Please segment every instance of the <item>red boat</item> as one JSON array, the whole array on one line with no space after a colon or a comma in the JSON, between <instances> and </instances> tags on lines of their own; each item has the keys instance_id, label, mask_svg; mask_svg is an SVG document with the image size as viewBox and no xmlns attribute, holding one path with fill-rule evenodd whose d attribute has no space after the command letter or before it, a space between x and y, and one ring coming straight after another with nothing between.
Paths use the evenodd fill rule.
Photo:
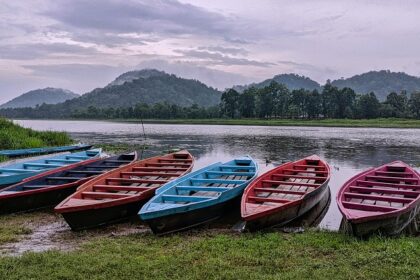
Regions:
<instances>
[{"instance_id":1,"label":"red boat","mask_svg":"<svg viewBox=\"0 0 420 280\"><path fill-rule=\"evenodd\" d=\"M286 163L275 168L260 176L246 188L242 197L241 208L241 215L243 220L245 220L245 229L254 230L275 226L282 226L304 214L322 200L324 196L328 195L328 184L331 174L329 165L317 156L313 155L297 161Z\"/></svg>"},{"instance_id":2,"label":"red boat","mask_svg":"<svg viewBox=\"0 0 420 280\"><path fill-rule=\"evenodd\" d=\"M64 218L73 230L85 229L108 224L124 220L132 216L136 215L144 203L154 195L156 190L164 184L190 172L193 167L194 160L191 154L187 151L181 151L175 153L144 159L103 174L79 187L77 191L59 204L55 209L56 212L62 214Z\"/></svg>"},{"instance_id":3,"label":"red boat","mask_svg":"<svg viewBox=\"0 0 420 280\"><path fill-rule=\"evenodd\" d=\"M420 175L412 168L403 162L396 161L376 168L372 168L354 176L344 184L337 195L337 201L339 209L343 215L343 219L341 229L356 236L363 237L378 233L385 235L397 235L409 229L411 225L416 224L416 217L420 212Z\"/></svg>"}]
</instances>

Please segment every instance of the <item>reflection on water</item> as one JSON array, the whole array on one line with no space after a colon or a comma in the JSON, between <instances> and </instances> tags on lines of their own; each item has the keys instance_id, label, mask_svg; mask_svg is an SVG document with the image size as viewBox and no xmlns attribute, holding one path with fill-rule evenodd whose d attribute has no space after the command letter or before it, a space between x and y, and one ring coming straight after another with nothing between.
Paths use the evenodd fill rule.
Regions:
<instances>
[{"instance_id":1,"label":"reflection on water","mask_svg":"<svg viewBox=\"0 0 420 280\"><path fill-rule=\"evenodd\" d=\"M335 197L339 188L346 180L367 167L376 166L395 160L402 160L414 166L420 166L420 129L388 129L366 128L329 128L307 127L271 127L249 126L181 125L145 124L145 130L147 137L146 143L149 147L144 156L155 155L171 148L186 148L197 158L195 169L217 161L226 161L237 155L249 154L259 162L261 173L286 161L292 161L313 154L317 154L326 159L332 168L332 176L330 184L332 202L320 226L326 228L335 229L339 227L341 216L335 202ZM144 142L141 125L135 124L89 121L58 121L21 120L15 121L25 126L41 130L59 130L69 132L74 139L92 144L103 143L127 143L131 145L140 147Z\"/></svg>"}]
</instances>

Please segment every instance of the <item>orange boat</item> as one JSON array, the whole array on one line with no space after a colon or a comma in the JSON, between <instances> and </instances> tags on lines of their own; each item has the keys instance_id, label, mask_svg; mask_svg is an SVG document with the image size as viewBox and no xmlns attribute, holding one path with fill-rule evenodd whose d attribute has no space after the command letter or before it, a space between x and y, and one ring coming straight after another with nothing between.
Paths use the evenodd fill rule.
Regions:
<instances>
[{"instance_id":1,"label":"orange boat","mask_svg":"<svg viewBox=\"0 0 420 280\"><path fill-rule=\"evenodd\" d=\"M289 162L279 166L261 175L246 188L242 197L241 206L241 215L243 220L245 220L245 229L254 230L275 226L282 226L304 214L322 200L324 196L328 195L328 184L331 174L329 165L316 155L315 155L293 162Z\"/></svg>"},{"instance_id":2,"label":"orange boat","mask_svg":"<svg viewBox=\"0 0 420 280\"><path fill-rule=\"evenodd\" d=\"M131 216L135 216L143 205L148 200L155 194L155 190L167 183L190 172L193 169L194 159L190 153L184 150L175 153L144 159L103 174L84 184L73 194L60 203L55 209L56 212L62 214L64 218L73 230L78 230L96 227L128 219Z\"/></svg>"}]
</instances>

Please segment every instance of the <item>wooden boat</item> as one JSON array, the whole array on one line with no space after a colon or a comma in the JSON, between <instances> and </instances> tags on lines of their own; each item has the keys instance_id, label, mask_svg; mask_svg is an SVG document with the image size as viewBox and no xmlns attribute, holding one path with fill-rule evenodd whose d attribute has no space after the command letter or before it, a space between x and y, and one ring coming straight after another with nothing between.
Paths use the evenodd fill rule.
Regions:
<instances>
[{"instance_id":1,"label":"wooden boat","mask_svg":"<svg viewBox=\"0 0 420 280\"><path fill-rule=\"evenodd\" d=\"M76 191L77 188L83 183L90 180L96 176L132 162L137 159L137 152L105 158L95 158L83 161L56 169L25 179L20 183L0 190L0 214L18 212L32 210L51 206L55 206L65 198Z\"/></svg>"},{"instance_id":2,"label":"wooden boat","mask_svg":"<svg viewBox=\"0 0 420 280\"><path fill-rule=\"evenodd\" d=\"M155 234L164 234L187 229L216 219L222 216L234 202L235 198L239 198L245 188L256 176L258 169L257 163L250 157L246 156L224 163L216 163L189 174L163 186L152 199L143 206L139 213L140 218L147 223Z\"/></svg>"},{"instance_id":3,"label":"wooden boat","mask_svg":"<svg viewBox=\"0 0 420 280\"><path fill-rule=\"evenodd\" d=\"M369 169L355 176L346 182L339 191L337 195L337 201L339 209L343 215L343 220L341 228L347 232L359 237L363 237L379 233L385 235L399 235L420 214L420 175L412 168L403 162L397 161L376 168Z\"/></svg>"},{"instance_id":4,"label":"wooden boat","mask_svg":"<svg viewBox=\"0 0 420 280\"><path fill-rule=\"evenodd\" d=\"M0 166L0 186L3 186L17 183L21 181L26 178L45 172L52 169L58 168L75 163L93 158L100 157L102 150L100 149L87 150L87 151L72 153L65 153L37 159L28 159L28 160Z\"/></svg>"},{"instance_id":5,"label":"wooden boat","mask_svg":"<svg viewBox=\"0 0 420 280\"><path fill-rule=\"evenodd\" d=\"M246 221L245 229L250 230L256 230L274 226L282 226L303 215L310 209L320 202L323 197L328 194L328 184L331 174L329 165L316 155L313 155L297 161L283 164L271 170L260 176L246 188L242 197L241 206L241 215L243 220Z\"/></svg>"},{"instance_id":6,"label":"wooden boat","mask_svg":"<svg viewBox=\"0 0 420 280\"><path fill-rule=\"evenodd\" d=\"M80 186L78 190L59 204L55 209L56 212L62 214L64 218L73 230L86 229L117 222L127 219L131 216L135 216L143 204L155 194L155 190L166 183L190 172L194 163L192 155L186 150L142 160L133 163L102 175Z\"/></svg>"},{"instance_id":7,"label":"wooden boat","mask_svg":"<svg viewBox=\"0 0 420 280\"><path fill-rule=\"evenodd\" d=\"M77 144L79 145L74 145L62 146L54 147L32 148L27 149L7 150L0 150L0 156L15 157L21 157L25 156L38 155L54 153L73 151L83 150L87 150L93 147L91 145Z\"/></svg>"}]
</instances>

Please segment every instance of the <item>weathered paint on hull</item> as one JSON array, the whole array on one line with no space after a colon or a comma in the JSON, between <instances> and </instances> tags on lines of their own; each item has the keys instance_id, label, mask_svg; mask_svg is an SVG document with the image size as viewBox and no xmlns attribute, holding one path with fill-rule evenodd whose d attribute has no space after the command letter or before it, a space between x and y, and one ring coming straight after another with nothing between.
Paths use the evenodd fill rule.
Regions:
<instances>
[{"instance_id":1,"label":"weathered paint on hull","mask_svg":"<svg viewBox=\"0 0 420 280\"><path fill-rule=\"evenodd\" d=\"M126 221L135 216L146 201L137 201L132 203L113 206L114 207L110 207L95 209L91 209L80 211L75 212L61 213L63 217L69 225L74 231L88 229L104 226L121 222Z\"/></svg>"},{"instance_id":2,"label":"weathered paint on hull","mask_svg":"<svg viewBox=\"0 0 420 280\"><path fill-rule=\"evenodd\" d=\"M280 211L275 212L253 220L246 221L245 230L254 231L266 228L274 227L281 227L303 215L306 213L316 205L326 196L329 194L329 188L327 183L312 192L307 194L305 198L301 204L295 205L287 208Z\"/></svg>"},{"instance_id":3,"label":"weathered paint on hull","mask_svg":"<svg viewBox=\"0 0 420 280\"><path fill-rule=\"evenodd\" d=\"M323 197L320 202L301 216L284 225L284 226L289 227L314 227L318 226L328 211L329 207L331 203L331 193L328 187L328 194L324 196Z\"/></svg>"},{"instance_id":4,"label":"weathered paint on hull","mask_svg":"<svg viewBox=\"0 0 420 280\"><path fill-rule=\"evenodd\" d=\"M78 185L69 187L50 191L31 194L30 196L16 196L0 200L0 214L6 214L20 212L30 211L43 208L54 207L64 199L76 191Z\"/></svg>"},{"instance_id":5,"label":"weathered paint on hull","mask_svg":"<svg viewBox=\"0 0 420 280\"><path fill-rule=\"evenodd\" d=\"M240 206L240 197L233 198L235 199L228 200L223 203L216 204L209 207L202 208L186 212L165 216L154 219L144 221L149 225L152 230L154 234L161 235L187 230L216 220L222 217L227 213L231 214L231 211L237 211L239 216Z\"/></svg>"},{"instance_id":6,"label":"weathered paint on hull","mask_svg":"<svg viewBox=\"0 0 420 280\"><path fill-rule=\"evenodd\" d=\"M419 233L418 225L420 213L420 204L414 208L410 211L405 212L399 216L380 219L368 221L360 223L355 223L347 220L343 218L340 225L340 231L359 237L364 238L377 234L379 235L394 236L401 234L406 234L415 235Z\"/></svg>"}]
</instances>

